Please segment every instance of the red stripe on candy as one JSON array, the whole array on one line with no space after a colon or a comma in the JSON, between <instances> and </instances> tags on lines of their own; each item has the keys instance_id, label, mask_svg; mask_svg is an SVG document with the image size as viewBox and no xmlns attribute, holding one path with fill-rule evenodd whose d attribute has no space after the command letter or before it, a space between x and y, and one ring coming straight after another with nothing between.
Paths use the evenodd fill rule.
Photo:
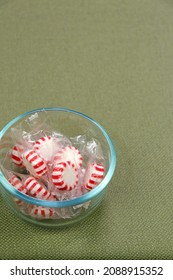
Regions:
<instances>
[{"instance_id":1,"label":"red stripe on candy","mask_svg":"<svg viewBox=\"0 0 173 280\"><path fill-rule=\"evenodd\" d=\"M33 183L28 190L29 190L30 193L37 184L37 182L33 182Z\"/></svg>"},{"instance_id":2,"label":"red stripe on candy","mask_svg":"<svg viewBox=\"0 0 173 280\"><path fill-rule=\"evenodd\" d=\"M36 160L37 160L38 156L36 155L35 155L28 161L31 163Z\"/></svg>"},{"instance_id":3,"label":"red stripe on candy","mask_svg":"<svg viewBox=\"0 0 173 280\"><path fill-rule=\"evenodd\" d=\"M86 185L86 188L90 190L92 190L92 187L88 185Z\"/></svg>"},{"instance_id":4,"label":"red stripe on candy","mask_svg":"<svg viewBox=\"0 0 173 280\"><path fill-rule=\"evenodd\" d=\"M102 179L104 176L103 175L93 174L92 173L92 177L95 178Z\"/></svg>"},{"instance_id":5,"label":"red stripe on candy","mask_svg":"<svg viewBox=\"0 0 173 280\"><path fill-rule=\"evenodd\" d=\"M62 175L52 175L52 179L58 179L62 177Z\"/></svg>"},{"instance_id":6,"label":"red stripe on candy","mask_svg":"<svg viewBox=\"0 0 173 280\"><path fill-rule=\"evenodd\" d=\"M34 212L35 215L39 214L38 213L38 208L36 208Z\"/></svg>"},{"instance_id":7,"label":"red stripe on candy","mask_svg":"<svg viewBox=\"0 0 173 280\"><path fill-rule=\"evenodd\" d=\"M44 162L42 161L38 162L37 164L33 165L33 168L36 169L42 166L43 164L44 166Z\"/></svg>"},{"instance_id":8,"label":"red stripe on candy","mask_svg":"<svg viewBox=\"0 0 173 280\"><path fill-rule=\"evenodd\" d=\"M41 214L44 218L45 216L45 210L43 209L41 209Z\"/></svg>"},{"instance_id":9,"label":"red stripe on candy","mask_svg":"<svg viewBox=\"0 0 173 280\"><path fill-rule=\"evenodd\" d=\"M38 193L42 191L43 189L43 187L41 185L37 190L36 192Z\"/></svg>"},{"instance_id":10,"label":"red stripe on candy","mask_svg":"<svg viewBox=\"0 0 173 280\"><path fill-rule=\"evenodd\" d=\"M97 183L91 179L90 178L89 183L95 185Z\"/></svg>"},{"instance_id":11,"label":"red stripe on candy","mask_svg":"<svg viewBox=\"0 0 173 280\"><path fill-rule=\"evenodd\" d=\"M54 184L57 186L62 186L64 183L64 181L60 181L62 182L55 182Z\"/></svg>"},{"instance_id":12,"label":"red stripe on candy","mask_svg":"<svg viewBox=\"0 0 173 280\"><path fill-rule=\"evenodd\" d=\"M47 171L47 170L46 166L45 168L39 171L36 171L37 175L43 174L42 173Z\"/></svg>"},{"instance_id":13,"label":"red stripe on candy","mask_svg":"<svg viewBox=\"0 0 173 280\"><path fill-rule=\"evenodd\" d=\"M16 156L16 155L13 154L12 156L12 160L13 159L17 161L21 162L21 158Z\"/></svg>"},{"instance_id":14,"label":"red stripe on candy","mask_svg":"<svg viewBox=\"0 0 173 280\"><path fill-rule=\"evenodd\" d=\"M33 151L28 151L30 152L26 155L26 159L27 159L32 155L36 153Z\"/></svg>"},{"instance_id":15,"label":"red stripe on candy","mask_svg":"<svg viewBox=\"0 0 173 280\"><path fill-rule=\"evenodd\" d=\"M53 216L53 210L51 208L49 209L50 217Z\"/></svg>"},{"instance_id":16,"label":"red stripe on candy","mask_svg":"<svg viewBox=\"0 0 173 280\"><path fill-rule=\"evenodd\" d=\"M44 193L43 192L43 197L46 196L47 196L48 192L46 189Z\"/></svg>"},{"instance_id":17,"label":"red stripe on candy","mask_svg":"<svg viewBox=\"0 0 173 280\"><path fill-rule=\"evenodd\" d=\"M25 182L26 186L27 185L34 179L32 178L28 178Z\"/></svg>"},{"instance_id":18,"label":"red stripe on candy","mask_svg":"<svg viewBox=\"0 0 173 280\"><path fill-rule=\"evenodd\" d=\"M95 165L95 169L98 171L99 171L103 172L104 170L104 169L101 165L100 167L96 166Z\"/></svg>"}]
</instances>

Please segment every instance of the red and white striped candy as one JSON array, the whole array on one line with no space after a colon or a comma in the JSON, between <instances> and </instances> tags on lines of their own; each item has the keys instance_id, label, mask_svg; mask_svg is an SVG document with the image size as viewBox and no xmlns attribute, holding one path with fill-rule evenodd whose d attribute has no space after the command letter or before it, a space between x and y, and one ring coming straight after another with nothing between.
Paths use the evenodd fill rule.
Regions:
<instances>
[{"instance_id":1,"label":"red and white striped candy","mask_svg":"<svg viewBox=\"0 0 173 280\"><path fill-rule=\"evenodd\" d=\"M17 190L25 194L27 193L26 189L24 185L22 183L18 178L17 176L13 175L12 176L9 180L8 180L11 185Z\"/></svg>"},{"instance_id":2,"label":"red and white striped candy","mask_svg":"<svg viewBox=\"0 0 173 280\"><path fill-rule=\"evenodd\" d=\"M17 190L25 194L27 194L27 191L25 187L22 183L17 177L18 176L12 175L12 177L8 180L11 185ZM15 198L16 204L19 206L23 205L23 201L19 199Z\"/></svg>"},{"instance_id":3,"label":"red and white striped candy","mask_svg":"<svg viewBox=\"0 0 173 280\"><path fill-rule=\"evenodd\" d=\"M73 189L77 186L78 182L78 173L76 168L74 164L69 161L67 162L62 162L55 165L53 169L52 176L52 182L55 187L59 190L67 190L69 191Z\"/></svg>"},{"instance_id":4,"label":"red and white striped candy","mask_svg":"<svg viewBox=\"0 0 173 280\"><path fill-rule=\"evenodd\" d=\"M50 193L45 186L41 184L33 177L29 177L24 181L24 185L28 192L28 194L39 199L41 199L45 200L49 198L50 197Z\"/></svg>"},{"instance_id":5,"label":"red and white striped candy","mask_svg":"<svg viewBox=\"0 0 173 280\"><path fill-rule=\"evenodd\" d=\"M12 157L12 161L17 165L21 167L25 167L23 165L22 155L21 154L23 153L24 149L22 145L18 145L18 144L14 146L12 150L11 157Z\"/></svg>"},{"instance_id":6,"label":"red and white striped candy","mask_svg":"<svg viewBox=\"0 0 173 280\"><path fill-rule=\"evenodd\" d=\"M45 160L48 161L50 161L55 153L57 152L58 148L58 146L54 138L50 136L45 136L36 141L33 147L40 156L41 157Z\"/></svg>"},{"instance_id":7,"label":"red and white striped candy","mask_svg":"<svg viewBox=\"0 0 173 280\"><path fill-rule=\"evenodd\" d=\"M61 150L57 152L54 158L54 162L56 163L63 162L65 162L69 161L73 164L78 168L79 168L83 165L82 164L83 159L81 154L77 148L73 146L68 146L66 147Z\"/></svg>"},{"instance_id":8,"label":"red and white striped candy","mask_svg":"<svg viewBox=\"0 0 173 280\"><path fill-rule=\"evenodd\" d=\"M102 180L104 176L104 167L103 165L94 163L90 163L87 168L84 177L84 185L85 189L90 190L91 190L97 186Z\"/></svg>"},{"instance_id":9,"label":"red and white striped candy","mask_svg":"<svg viewBox=\"0 0 173 280\"><path fill-rule=\"evenodd\" d=\"M52 208L46 208L42 206L37 206L35 205L31 211L30 214L31 216L36 218L37 219L48 219L52 218L55 212Z\"/></svg>"},{"instance_id":10,"label":"red and white striped candy","mask_svg":"<svg viewBox=\"0 0 173 280\"><path fill-rule=\"evenodd\" d=\"M27 150L23 155L23 162L28 172L35 177L39 178L47 172L47 167L45 161L33 150Z\"/></svg>"}]
</instances>

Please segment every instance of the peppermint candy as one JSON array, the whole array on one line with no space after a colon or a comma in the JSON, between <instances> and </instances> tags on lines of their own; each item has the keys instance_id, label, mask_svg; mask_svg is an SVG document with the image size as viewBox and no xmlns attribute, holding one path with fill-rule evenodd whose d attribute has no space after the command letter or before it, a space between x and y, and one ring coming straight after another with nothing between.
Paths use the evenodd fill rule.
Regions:
<instances>
[{"instance_id":1,"label":"peppermint candy","mask_svg":"<svg viewBox=\"0 0 173 280\"><path fill-rule=\"evenodd\" d=\"M55 163L66 162L70 161L73 164L79 169L82 165L83 160L82 156L80 152L76 147L72 146L68 146L64 148L57 152L54 158L54 161Z\"/></svg>"},{"instance_id":2,"label":"peppermint candy","mask_svg":"<svg viewBox=\"0 0 173 280\"><path fill-rule=\"evenodd\" d=\"M24 150L23 146L22 145L18 145L18 144L14 146L12 150L11 156L13 163L15 163L17 165L21 167L24 167L22 158L22 154Z\"/></svg>"},{"instance_id":3,"label":"peppermint candy","mask_svg":"<svg viewBox=\"0 0 173 280\"><path fill-rule=\"evenodd\" d=\"M17 176L13 175L12 176L9 180L8 180L11 185L17 190L25 194L27 194L27 191L25 187L22 183L18 178ZM18 206L22 206L24 202L21 200L17 198L14 199L16 203Z\"/></svg>"},{"instance_id":4,"label":"peppermint candy","mask_svg":"<svg viewBox=\"0 0 173 280\"><path fill-rule=\"evenodd\" d=\"M33 147L39 155L42 158L46 161L50 162L52 158L55 153L58 149L58 145L55 139L56 138L54 138L50 136L45 136L36 141Z\"/></svg>"},{"instance_id":5,"label":"peppermint candy","mask_svg":"<svg viewBox=\"0 0 173 280\"><path fill-rule=\"evenodd\" d=\"M11 185L17 190L25 194L27 193L26 189L24 185L22 183L18 178L16 175L12 175L12 177L8 180Z\"/></svg>"},{"instance_id":6,"label":"peppermint candy","mask_svg":"<svg viewBox=\"0 0 173 280\"><path fill-rule=\"evenodd\" d=\"M45 161L33 150L27 150L23 155L23 162L28 172L35 177L38 178L45 174L47 171L47 167Z\"/></svg>"},{"instance_id":7,"label":"peppermint candy","mask_svg":"<svg viewBox=\"0 0 173 280\"><path fill-rule=\"evenodd\" d=\"M41 184L33 177L30 177L28 178L24 181L24 185L28 192L28 194L39 199L41 199L45 200L49 198L50 197L50 193L45 186Z\"/></svg>"},{"instance_id":8,"label":"peppermint candy","mask_svg":"<svg viewBox=\"0 0 173 280\"><path fill-rule=\"evenodd\" d=\"M84 177L84 188L90 191L91 190L97 186L102 180L104 177L104 166L100 164L92 163L90 163L87 168Z\"/></svg>"},{"instance_id":9,"label":"peppermint candy","mask_svg":"<svg viewBox=\"0 0 173 280\"><path fill-rule=\"evenodd\" d=\"M78 174L77 169L74 164L69 161L65 162L58 163L54 166L52 174L52 183L58 190L65 191L63 190L70 191L76 187L78 183Z\"/></svg>"},{"instance_id":10,"label":"peppermint candy","mask_svg":"<svg viewBox=\"0 0 173 280\"><path fill-rule=\"evenodd\" d=\"M48 219L53 218L53 217L55 213L55 211L51 208L46 208L42 206L37 206L35 205L32 209L30 213L31 216L37 219Z\"/></svg>"},{"instance_id":11,"label":"peppermint candy","mask_svg":"<svg viewBox=\"0 0 173 280\"><path fill-rule=\"evenodd\" d=\"M105 167L101 164L99 164L95 161L99 160L98 153L100 156L99 150L94 151L98 146L96 142L88 142L87 153L82 145L86 145L84 136L82 139L74 138L72 143L66 136L60 134L52 133L52 135L44 136L33 142L23 146L17 143L12 149L11 156L13 162L20 167L24 167L25 169L21 177L26 178L21 181L15 175L8 180L15 188L25 194L38 199L53 201L58 201L69 200L83 195L97 186L101 182L104 177ZM28 215L28 214L37 219L49 219L56 216L56 210L53 208L48 208L36 205L32 205L28 203L24 203L20 209ZM73 209L77 214L77 209L81 211L82 207L87 208L89 204L85 204L81 204L73 207L70 214L65 212L63 215L63 211L67 209L60 209L61 217L67 218L67 216L73 214ZM35 133L34 138L46 133ZM15 197L16 204L20 205L21 201ZM88 165L85 164L86 160L90 161ZM85 158L83 159L82 154ZM79 149L75 147L80 147Z\"/></svg>"}]
</instances>

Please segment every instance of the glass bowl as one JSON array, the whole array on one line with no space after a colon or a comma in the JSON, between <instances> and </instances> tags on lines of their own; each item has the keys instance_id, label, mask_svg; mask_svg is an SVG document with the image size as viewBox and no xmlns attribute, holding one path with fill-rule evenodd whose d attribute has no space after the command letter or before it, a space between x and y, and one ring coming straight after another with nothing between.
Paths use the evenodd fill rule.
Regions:
<instances>
[{"instance_id":1,"label":"glass bowl","mask_svg":"<svg viewBox=\"0 0 173 280\"><path fill-rule=\"evenodd\" d=\"M0 160L3 161L8 151L10 143L9 138L12 128L19 127L30 116L36 113L41 115L46 113L53 127L53 129L61 131L64 135L72 137L78 135L84 135L89 139L93 138L98 140L101 145L105 163L105 175L100 184L90 191L80 196L69 200L57 201L41 200L24 194L15 189L8 181L2 167L0 171L0 188L2 196L5 202L10 209L21 218L27 221L37 225L52 227L61 227L78 222L86 217L98 207L102 201L107 187L114 173L116 165L116 153L112 142L109 136L103 127L98 122L82 113L64 108L40 108L23 114L16 117L7 124L0 132ZM62 214L58 218L46 218L42 219L33 217L27 211L31 208L36 205L42 207L48 211L53 210ZM18 201L22 203L24 207L20 207Z\"/></svg>"}]
</instances>

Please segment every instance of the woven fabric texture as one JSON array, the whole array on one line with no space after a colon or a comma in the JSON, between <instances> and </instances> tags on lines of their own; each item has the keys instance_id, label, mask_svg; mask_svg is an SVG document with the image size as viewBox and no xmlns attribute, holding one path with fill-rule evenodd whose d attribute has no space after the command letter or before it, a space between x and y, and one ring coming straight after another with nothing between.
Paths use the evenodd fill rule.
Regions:
<instances>
[{"instance_id":1,"label":"woven fabric texture","mask_svg":"<svg viewBox=\"0 0 173 280\"><path fill-rule=\"evenodd\" d=\"M73 1L67 0L0 0L0 98L1 102L0 129L10 120L23 112L42 107L64 107L82 112L96 119L109 133L114 143L117 154L117 166L116 171L109 185L104 202L92 215L82 222L73 226L61 229L51 229L34 226L19 219L8 209L0 196L0 259L173 259L173 253L173 91L173 81L172 77L173 69L173 2L169 0L123 0L77 0Z\"/></svg>"}]
</instances>

